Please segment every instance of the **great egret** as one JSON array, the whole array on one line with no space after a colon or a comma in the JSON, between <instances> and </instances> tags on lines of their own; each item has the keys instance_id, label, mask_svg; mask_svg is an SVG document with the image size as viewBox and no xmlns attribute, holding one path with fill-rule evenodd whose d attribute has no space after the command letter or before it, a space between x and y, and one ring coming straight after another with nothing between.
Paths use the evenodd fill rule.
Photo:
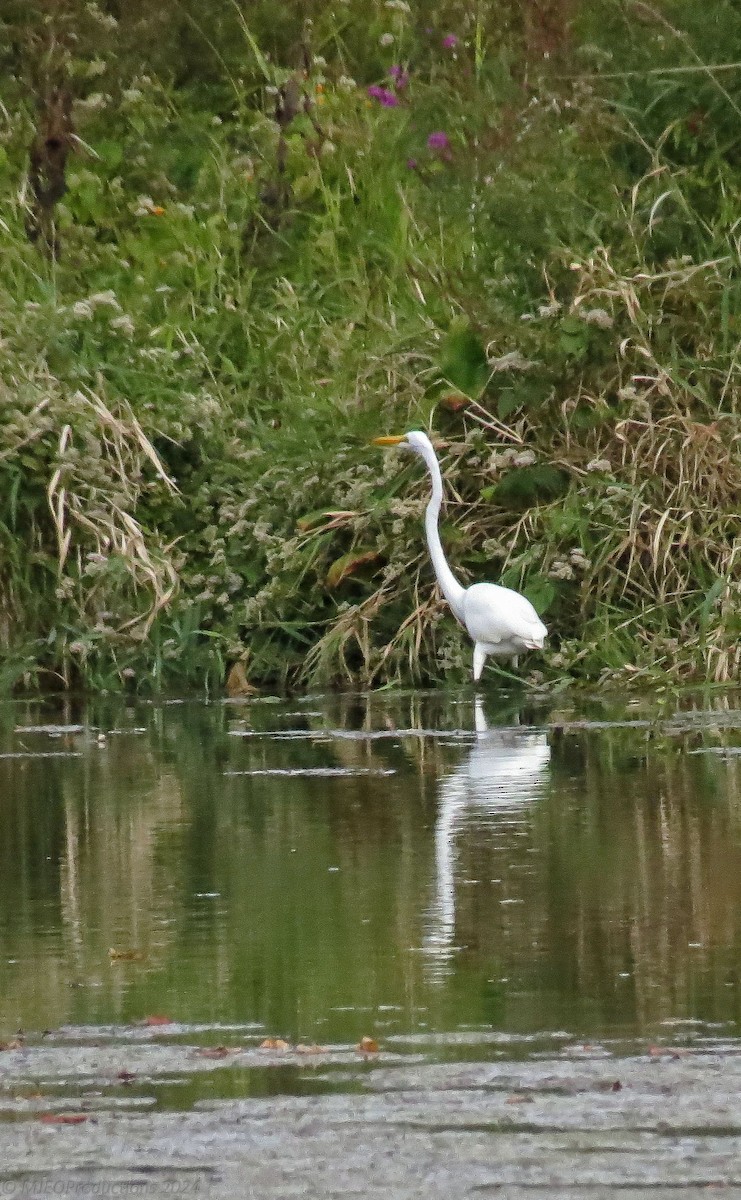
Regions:
<instances>
[{"instance_id":1,"label":"great egret","mask_svg":"<svg viewBox=\"0 0 741 1200\"><path fill-rule=\"evenodd\" d=\"M374 439L374 444L385 447L396 446L409 449L424 460L432 481L432 495L425 512L425 528L430 555L438 583L455 617L474 641L473 666L473 680L480 679L487 655L513 659L516 667L518 655L528 649L542 649L547 630L532 604L521 594L511 589L490 583L478 583L465 588L454 576L445 557L439 536L438 521L443 495L442 475L433 446L426 434L420 431L411 431L399 436L385 436Z\"/></svg>"}]
</instances>

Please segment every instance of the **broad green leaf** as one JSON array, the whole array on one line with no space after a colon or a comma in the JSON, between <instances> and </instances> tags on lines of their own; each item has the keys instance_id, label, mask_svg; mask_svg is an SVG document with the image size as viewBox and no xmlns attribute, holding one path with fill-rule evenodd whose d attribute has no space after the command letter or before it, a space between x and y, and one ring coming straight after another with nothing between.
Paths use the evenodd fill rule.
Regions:
<instances>
[{"instance_id":1,"label":"broad green leaf","mask_svg":"<svg viewBox=\"0 0 741 1200\"><path fill-rule=\"evenodd\" d=\"M525 595L541 615L547 612L556 596L557 590L552 580L540 574L529 577L523 589Z\"/></svg>"},{"instance_id":2,"label":"broad green leaf","mask_svg":"<svg viewBox=\"0 0 741 1200\"><path fill-rule=\"evenodd\" d=\"M538 464L528 467L517 468L508 472L495 488L494 497L495 502L505 507L523 507L543 501L552 500L564 494L568 487L568 477L566 472L549 464Z\"/></svg>"},{"instance_id":3,"label":"broad green leaf","mask_svg":"<svg viewBox=\"0 0 741 1200\"><path fill-rule=\"evenodd\" d=\"M489 372L485 349L480 339L467 322L459 321L452 323L442 347L440 362L440 371L445 380L467 395L475 398L480 395L487 383Z\"/></svg>"}]
</instances>

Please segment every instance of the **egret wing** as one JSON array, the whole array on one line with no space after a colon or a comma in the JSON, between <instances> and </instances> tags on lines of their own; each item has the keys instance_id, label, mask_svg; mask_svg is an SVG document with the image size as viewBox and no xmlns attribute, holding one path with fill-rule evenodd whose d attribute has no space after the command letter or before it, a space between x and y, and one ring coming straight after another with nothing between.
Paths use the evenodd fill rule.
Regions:
<instances>
[{"instance_id":1,"label":"egret wing","mask_svg":"<svg viewBox=\"0 0 741 1200\"><path fill-rule=\"evenodd\" d=\"M466 628L474 641L492 645L515 642L521 642L524 646L542 647L547 631L532 604L518 592L495 584L483 583L473 585L466 591L464 601L464 617Z\"/></svg>"}]
</instances>

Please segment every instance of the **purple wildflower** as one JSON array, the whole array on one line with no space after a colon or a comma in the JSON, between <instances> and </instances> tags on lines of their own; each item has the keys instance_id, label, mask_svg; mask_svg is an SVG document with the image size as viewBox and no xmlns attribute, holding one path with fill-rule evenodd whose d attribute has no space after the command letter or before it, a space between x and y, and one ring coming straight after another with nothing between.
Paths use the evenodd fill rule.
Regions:
<instances>
[{"instance_id":1,"label":"purple wildflower","mask_svg":"<svg viewBox=\"0 0 741 1200\"><path fill-rule=\"evenodd\" d=\"M407 169L413 170L417 169L418 164L416 158L408 158L406 163Z\"/></svg>"},{"instance_id":2,"label":"purple wildflower","mask_svg":"<svg viewBox=\"0 0 741 1200\"><path fill-rule=\"evenodd\" d=\"M371 98L379 101L383 106L390 107L396 107L399 103L398 97L391 90L375 85L370 85L367 89L367 95Z\"/></svg>"},{"instance_id":3,"label":"purple wildflower","mask_svg":"<svg viewBox=\"0 0 741 1200\"><path fill-rule=\"evenodd\" d=\"M395 65L390 67L388 73L393 81L393 84L397 92L405 89L408 85L410 76L401 65Z\"/></svg>"},{"instance_id":4,"label":"purple wildflower","mask_svg":"<svg viewBox=\"0 0 741 1200\"><path fill-rule=\"evenodd\" d=\"M442 40L442 46L447 49L454 49L458 43L458 37L451 33L444 36Z\"/></svg>"},{"instance_id":5,"label":"purple wildflower","mask_svg":"<svg viewBox=\"0 0 741 1200\"><path fill-rule=\"evenodd\" d=\"M447 134L443 131L435 131L430 133L427 139L427 145L430 150L445 152L450 152L450 142Z\"/></svg>"}]
</instances>

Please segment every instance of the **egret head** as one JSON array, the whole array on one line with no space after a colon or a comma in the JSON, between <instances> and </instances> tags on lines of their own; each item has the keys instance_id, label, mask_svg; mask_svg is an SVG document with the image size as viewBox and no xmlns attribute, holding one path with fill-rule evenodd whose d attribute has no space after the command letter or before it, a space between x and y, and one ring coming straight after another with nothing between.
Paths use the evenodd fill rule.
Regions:
<instances>
[{"instance_id":1,"label":"egret head","mask_svg":"<svg viewBox=\"0 0 741 1200\"><path fill-rule=\"evenodd\" d=\"M384 436L373 439L373 444L385 447L398 447L402 449L407 449L423 457L433 448L427 435L420 431L411 431L402 435Z\"/></svg>"}]
</instances>

